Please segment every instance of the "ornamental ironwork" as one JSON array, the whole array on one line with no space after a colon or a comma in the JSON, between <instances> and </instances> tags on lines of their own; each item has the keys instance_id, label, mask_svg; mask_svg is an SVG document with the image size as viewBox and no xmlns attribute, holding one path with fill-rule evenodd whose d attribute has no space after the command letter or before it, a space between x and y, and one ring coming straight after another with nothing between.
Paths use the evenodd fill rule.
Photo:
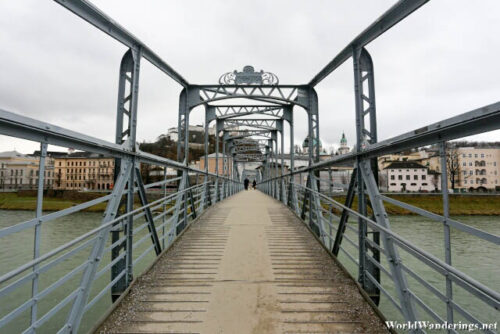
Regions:
<instances>
[{"instance_id":1,"label":"ornamental ironwork","mask_svg":"<svg viewBox=\"0 0 500 334\"><path fill-rule=\"evenodd\" d=\"M243 67L243 69L240 73L236 70L223 74L219 79L219 83L223 85L246 85L244 84L253 85L251 84L260 85L278 85L279 81L278 77L274 74L270 72L264 72L262 69L260 72L256 72L253 66L248 65Z\"/></svg>"}]
</instances>

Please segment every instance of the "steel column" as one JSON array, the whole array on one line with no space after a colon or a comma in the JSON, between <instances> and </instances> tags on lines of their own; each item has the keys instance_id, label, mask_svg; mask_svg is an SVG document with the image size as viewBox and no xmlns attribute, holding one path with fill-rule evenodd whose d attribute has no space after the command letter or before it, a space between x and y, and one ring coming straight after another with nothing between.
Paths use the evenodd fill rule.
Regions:
<instances>
[{"instance_id":1,"label":"steel column","mask_svg":"<svg viewBox=\"0 0 500 334\"><path fill-rule=\"evenodd\" d=\"M140 62L143 51L139 48L128 50L123 57L120 66L116 124L115 143L127 148L129 151L136 152L136 134L138 97L140 66ZM121 232L125 232L126 236L125 242L119 244L112 248L111 253L111 261L120 256L121 249L126 252L126 256L118 261L112 266L111 273L111 279L112 281L121 274L125 269L127 275L123 275L112 287L111 292L112 301L116 300L127 287L133 279L133 265L132 254L133 232L133 216L128 216L125 221L114 225L112 229L112 244L116 243L120 238ZM131 168L128 177L128 186L126 204L126 212L133 210L134 196L134 185L135 181L134 168ZM115 159L115 183L117 182L118 174L121 169L122 159ZM135 158L131 157L131 163L135 165Z\"/></svg>"},{"instance_id":2,"label":"steel column","mask_svg":"<svg viewBox=\"0 0 500 334\"><path fill-rule=\"evenodd\" d=\"M441 172L441 186L443 206L443 213L444 247L445 261L448 265L452 266L451 244L450 231L450 227L448 223L449 215L449 206L448 183L447 152L446 154L446 142L442 141L439 145ZM452 282L449 276L446 276L446 290L447 306L446 304L447 312L447 323L454 323L454 315L452 303L453 297L453 291ZM451 329L447 331L451 334Z\"/></svg>"},{"instance_id":3,"label":"steel column","mask_svg":"<svg viewBox=\"0 0 500 334\"><path fill-rule=\"evenodd\" d=\"M36 218L40 218L43 214L43 197L45 174L45 166L48 146L46 143L42 142L40 146L40 154L38 171L37 190L36 213ZM41 221L39 220L35 226L34 237L33 259L37 259L40 255L41 239ZM34 298L38 293L38 271L39 265L35 265L33 268L34 276L32 280L32 288L31 297ZM35 298L31 310L31 318L30 323L32 327L37 320L37 314L38 302Z\"/></svg>"}]
</instances>

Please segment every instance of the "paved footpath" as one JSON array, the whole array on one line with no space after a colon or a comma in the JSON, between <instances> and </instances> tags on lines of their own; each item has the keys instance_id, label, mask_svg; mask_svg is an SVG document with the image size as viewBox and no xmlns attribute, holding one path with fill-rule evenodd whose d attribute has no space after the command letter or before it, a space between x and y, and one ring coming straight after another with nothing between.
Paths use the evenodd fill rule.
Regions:
<instances>
[{"instance_id":1,"label":"paved footpath","mask_svg":"<svg viewBox=\"0 0 500 334\"><path fill-rule=\"evenodd\" d=\"M264 333L387 333L382 322L363 298L354 283L336 264L300 220L295 217L283 204L256 190L250 190L238 193L210 209L196 222L185 233L148 273L141 277L128 295L97 332L102 333Z\"/></svg>"}]
</instances>

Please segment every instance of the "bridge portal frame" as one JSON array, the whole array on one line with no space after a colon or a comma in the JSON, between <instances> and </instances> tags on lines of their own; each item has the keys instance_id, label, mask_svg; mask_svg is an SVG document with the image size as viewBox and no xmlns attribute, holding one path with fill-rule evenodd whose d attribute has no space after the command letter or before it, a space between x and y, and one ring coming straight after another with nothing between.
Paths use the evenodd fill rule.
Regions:
<instances>
[{"instance_id":1,"label":"bridge portal frame","mask_svg":"<svg viewBox=\"0 0 500 334\"><path fill-rule=\"evenodd\" d=\"M310 140L309 166L301 171L292 170L289 174L265 178L260 183L260 187L302 172L308 173L308 184L303 189L309 200L309 223L314 214L321 230L324 218L320 210L321 201L326 199L315 186L315 174L322 168L348 162L356 163L357 171L351 190L358 189L362 210L366 210L367 196L374 212L373 220L335 201L327 201L363 221L358 223L361 253L359 257L360 283L369 289L368 280L386 295L385 290L372 275L369 263L378 264L365 250L371 247L385 252L390 264L390 273L381 270L392 278L397 288L399 303L388 294L387 297L408 321L420 318L414 310L416 303L438 322L444 320L406 286L405 275L408 274L447 304L447 320L452 323L454 310L470 322L479 323L478 319L459 306L453 299L452 283L463 288L477 298L498 310L500 297L498 293L451 266L450 239L449 228L453 227L496 245L500 244L499 237L472 227L449 218L447 192L443 191L444 215L440 216L384 196L379 193L371 160L382 154L439 142L442 162L446 154L445 141L500 128L500 103L495 103L378 143L376 135L373 65L367 62L369 56L364 48L372 41L424 4L427 0L399 1L351 42L306 85L192 85L137 38L86 0L55 0L60 4L129 48L124 58L123 69L129 76L121 78L120 85L131 83L130 97L119 93L116 142L112 143L15 114L0 109L0 134L39 142L41 149L36 218L0 230L0 238L35 226L34 259L0 277L0 283L8 282L30 269L28 274L0 289L0 296L7 294L26 282L32 282L32 297L0 320L0 329L26 310L30 309L30 326L26 331L33 331L67 304L73 303L67 320L59 332L74 333L78 330L82 315L105 293L130 280L130 257L123 262L119 255L108 268L125 268L89 303L89 289L93 277L106 271L96 271L109 233L123 232L124 236L113 243L113 250L122 250L122 256L129 256L132 230L129 218L139 212L147 217L151 207L159 203L153 202L134 210L130 204L131 195L136 191L140 195L148 185L143 185L136 167L141 163L154 164L179 169L181 176L174 179L180 182L175 198L175 221L186 225L190 215L196 215L194 210L188 215L188 201L191 206L196 198L190 193L196 188L198 201L214 199L210 191L200 191L200 186L189 186L189 172L205 176L204 189L208 189L208 178L225 180L242 187L236 180L187 167L188 147L184 149L184 157L180 152L178 162L141 152L135 145L138 80L141 57L147 60L182 86L179 107L179 130L184 126L184 144L188 145L189 108L232 98L245 98L270 104L268 108L301 106L309 112L309 138L319 138L317 99L314 87L349 58L354 60L356 110L357 151L319 162L319 144L313 149L314 140ZM80 149L112 156L120 160L113 193L53 214L43 215L43 164L49 144ZM72 276L61 277L63 281L83 271L80 286L40 319L37 314L38 297L60 286L61 282L43 291L38 290L38 275L49 266L57 264L60 258L53 260L48 264L41 263L72 247L91 235L95 237L85 243L93 246L87 263L72 271ZM436 258L403 239L391 230L384 207L384 202L391 203L443 223L445 234L445 261ZM102 202L108 202L104 218L100 227L46 254L40 255L39 240L42 224ZM446 294L442 294L401 262L397 252L398 248L409 252L431 268L446 276ZM369 228L382 235L382 247L367 237L364 231ZM151 250L158 246L153 234L156 229L148 217L146 227L153 228L149 236L152 240ZM121 197L126 197L126 213L117 217ZM176 229L167 236L169 245L178 233ZM361 88L364 80L368 80L368 91L364 92ZM289 200L290 207L298 213L299 207ZM369 128L364 121L366 115L370 116ZM154 184L165 187L167 180ZM267 154L271 151L272 144L266 146ZM288 117L293 125L293 111ZM362 107L366 101L369 105L368 109ZM289 191L289 198L296 192ZM128 102L128 110L122 107ZM161 241L165 244L165 233Z\"/></svg>"}]
</instances>

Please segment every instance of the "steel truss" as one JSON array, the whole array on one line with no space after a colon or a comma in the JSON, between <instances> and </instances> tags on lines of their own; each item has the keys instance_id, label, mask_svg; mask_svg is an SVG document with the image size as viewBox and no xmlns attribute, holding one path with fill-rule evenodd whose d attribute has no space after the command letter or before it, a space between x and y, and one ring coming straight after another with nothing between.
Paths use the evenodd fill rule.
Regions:
<instances>
[{"instance_id":1,"label":"steel truss","mask_svg":"<svg viewBox=\"0 0 500 334\"><path fill-rule=\"evenodd\" d=\"M0 230L0 239L28 229L34 228L34 259L0 276L0 300L31 282L31 295L0 318L0 331L25 311L29 311L29 326L25 332L35 332L48 320L67 309L66 320L57 333L77 333L83 316L104 296L109 294L114 302L132 284L134 265L152 252L157 256L166 250L183 231L210 206L241 190L244 178L256 178L260 190L281 201L305 221L321 243L336 256L344 256L356 266L358 282L376 304L384 297L409 321L432 319L444 323L439 312L420 298L408 281L408 275L444 304L447 323L453 323L456 314L472 323L481 324L479 317L453 299L455 288L463 289L474 298L496 310L500 309L500 294L452 266L451 229L457 229L496 246L500 245L499 237L450 218L446 178L446 141L500 128L500 102L379 142L377 132L373 62L365 46L424 4L427 0L399 1L351 42L307 84L282 85L274 74L257 72L229 72L215 85L192 85L137 38L86 0L55 0L61 5L128 47L120 64L115 143L109 142L5 111L0 109L0 134L40 142L40 157L36 217ZM49 144L102 154L115 158L115 180L112 192L94 200L48 214L42 212L45 161ZM380 194L377 183L376 157L434 143L440 146L442 177L443 215L437 215ZM178 162L139 151L136 143L139 79L142 58L147 60L182 86L178 114ZM318 97L314 87L349 58L353 58L356 128L357 138L354 152L320 162ZM385 208L385 201L443 224L444 238L444 261L421 249L392 231ZM43 254L39 251L42 227L57 219L101 203L107 203L101 226ZM207 162L203 171L189 167L189 118L191 110L199 105L205 108L205 163L209 153L209 124L215 122L216 173L209 173ZM322 193L319 187L319 171L346 164L355 166L344 203L340 203ZM308 118L308 166L299 170L294 167L294 112L304 108ZM43 290L39 286L39 277L60 262L88 250L88 259ZM440 291L402 260L400 252L408 253L426 266L444 276L445 292ZM80 284L62 300L57 300L45 314L40 317L38 303L73 277L80 277ZM140 171L141 164L160 166L164 171L164 180L144 185ZM290 125L290 171L284 172L284 121ZM105 274L111 274L110 283L96 293L92 293L93 283ZM147 189L161 186L162 198L148 202ZM143 252L136 255L132 251L150 239L152 244ZM395 296L381 284L381 275L393 285ZM262 162L259 171L246 168L248 162ZM166 168L177 169L177 177L167 179ZM347 241L358 252L353 256L344 246ZM219 171L219 147L222 146L223 168ZM167 193L167 185L177 185L175 193ZM349 216L357 219L357 227L348 223ZM112 256L109 264L101 261L108 253ZM221 105L219 101L234 100L233 105ZM133 207L136 193L140 201L140 207ZM358 210L351 209L357 196ZM303 173L307 176L305 186L301 183ZM357 241L347 234L354 231ZM340 217L336 216L334 209L340 210ZM137 225L142 216L146 222ZM111 234L111 245L106 243ZM198 184L198 175L204 180ZM387 261L382 263L381 254Z\"/></svg>"}]
</instances>

